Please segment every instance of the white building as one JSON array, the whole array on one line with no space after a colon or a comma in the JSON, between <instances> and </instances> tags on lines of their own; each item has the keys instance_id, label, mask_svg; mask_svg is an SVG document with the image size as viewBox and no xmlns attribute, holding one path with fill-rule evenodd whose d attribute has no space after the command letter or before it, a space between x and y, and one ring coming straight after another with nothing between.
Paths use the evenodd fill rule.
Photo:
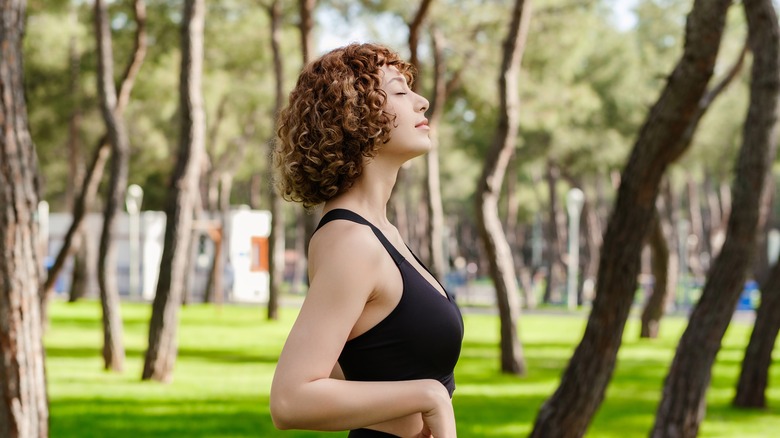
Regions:
<instances>
[{"instance_id":1,"label":"white building","mask_svg":"<svg viewBox=\"0 0 780 438\"><path fill-rule=\"evenodd\" d=\"M270 233L270 212L245 209L237 209L230 212L224 236L225 263L223 273L223 296L226 301L262 303L267 302L269 286L269 268L268 237ZM138 214L137 231L131 230L132 222L128 214L124 212L118 214L115 231L118 288L120 295L137 299L152 300L155 293L163 247L166 217L163 212L145 211ZM205 293L214 252L214 244L203 229L193 242L193 251L197 251L190 281L190 295L195 302ZM52 262L60 248L71 221L71 213L50 213L48 220L47 266ZM92 253L97 254L97 247L102 227L102 214L92 213L85 218L84 229L96 236L89 240L95 247ZM69 289L73 262L68 261L55 286L55 293L62 293Z\"/></svg>"}]
</instances>

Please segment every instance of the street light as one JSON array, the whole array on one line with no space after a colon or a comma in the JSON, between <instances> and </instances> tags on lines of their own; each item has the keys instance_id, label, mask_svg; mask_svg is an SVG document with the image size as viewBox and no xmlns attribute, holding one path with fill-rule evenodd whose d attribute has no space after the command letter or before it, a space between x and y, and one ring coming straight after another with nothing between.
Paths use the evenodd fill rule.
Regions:
<instances>
[{"instance_id":1,"label":"street light","mask_svg":"<svg viewBox=\"0 0 780 438\"><path fill-rule=\"evenodd\" d=\"M567 201L567 209L569 217L569 243L568 247L567 286L567 303L570 310L576 309L577 305L577 292L579 260L579 225L581 209L584 203L584 196L583 191L575 187L569 190L566 197Z\"/></svg>"},{"instance_id":2,"label":"street light","mask_svg":"<svg viewBox=\"0 0 780 438\"><path fill-rule=\"evenodd\" d=\"M138 184L133 184L128 187L126 194L126 207L128 212L129 226L129 246L130 250L129 271L129 290L130 296L140 296L141 292L139 287L140 281L140 262L139 258L140 238L140 222L139 217L143 196L143 190Z\"/></svg>"},{"instance_id":3,"label":"street light","mask_svg":"<svg viewBox=\"0 0 780 438\"><path fill-rule=\"evenodd\" d=\"M777 263L780 250L780 231L774 228L768 232L768 240L767 244L768 256L768 263L770 267Z\"/></svg>"}]
</instances>

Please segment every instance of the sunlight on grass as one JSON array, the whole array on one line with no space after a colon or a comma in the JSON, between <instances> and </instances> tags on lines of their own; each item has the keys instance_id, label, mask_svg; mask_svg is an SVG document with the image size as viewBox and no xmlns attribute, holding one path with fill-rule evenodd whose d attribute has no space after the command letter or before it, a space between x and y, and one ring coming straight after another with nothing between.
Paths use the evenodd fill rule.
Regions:
<instances>
[{"instance_id":1,"label":"sunlight on grass","mask_svg":"<svg viewBox=\"0 0 780 438\"><path fill-rule=\"evenodd\" d=\"M149 304L122 303L127 359L123 373L112 373L102 370L100 307L98 302L69 304L57 301L51 304L51 326L45 335L52 437L343 437L346 433L284 432L274 430L268 411L268 394L276 360L297 312L293 309L282 309L280 322L267 322L260 307L188 305L180 310L179 353L173 382L166 385L140 380L150 309ZM557 388L560 376L584 330L586 315L523 314L519 327L528 366L528 375L522 378L499 374L497 317L465 312L466 335L462 355L456 370L457 388L454 399L460 437L515 437L527 435L544 400ZM586 436L614 438L645 437L652 424L664 377L686 323L683 318L670 317L663 321L661 339L647 340L638 339L639 327L634 319L627 325L617 367L605 399ZM730 408L744 347L752 328L746 323L734 322L726 334L708 395L708 411L700 437L767 437L780 428L780 390L771 388L768 392L770 410L754 412ZM772 381L778 381L780 371L773 369Z\"/></svg>"}]
</instances>

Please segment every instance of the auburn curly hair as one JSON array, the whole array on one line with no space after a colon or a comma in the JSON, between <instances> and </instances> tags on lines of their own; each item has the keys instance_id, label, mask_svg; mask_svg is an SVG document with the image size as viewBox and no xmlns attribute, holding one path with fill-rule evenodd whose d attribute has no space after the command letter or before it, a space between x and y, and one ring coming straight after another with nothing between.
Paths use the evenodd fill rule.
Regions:
<instances>
[{"instance_id":1,"label":"auburn curly hair","mask_svg":"<svg viewBox=\"0 0 780 438\"><path fill-rule=\"evenodd\" d=\"M388 48L374 44L351 44L332 51L304 67L289 97L288 105L280 112L277 122L277 139L273 155L276 188L282 197L288 201L301 202L307 209L320 204L347 190L362 173L364 159L375 156L380 146L388 141L395 116L383 110L387 95L381 88L383 80L382 66L395 66L411 86L414 74L413 67Z\"/></svg>"}]
</instances>

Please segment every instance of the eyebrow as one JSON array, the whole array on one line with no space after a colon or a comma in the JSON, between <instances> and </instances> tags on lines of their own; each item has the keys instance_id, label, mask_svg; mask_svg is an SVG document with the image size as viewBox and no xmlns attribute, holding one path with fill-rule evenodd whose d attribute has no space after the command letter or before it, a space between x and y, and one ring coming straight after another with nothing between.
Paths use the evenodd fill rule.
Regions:
<instances>
[{"instance_id":1,"label":"eyebrow","mask_svg":"<svg viewBox=\"0 0 780 438\"><path fill-rule=\"evenodd\" d=\"M406 82L405 77L401 76L396 76L391 79L387 81L387 83L388 85L394 81L399 81L405 84L406 84Z\"/></svg>"}]
</instances>

